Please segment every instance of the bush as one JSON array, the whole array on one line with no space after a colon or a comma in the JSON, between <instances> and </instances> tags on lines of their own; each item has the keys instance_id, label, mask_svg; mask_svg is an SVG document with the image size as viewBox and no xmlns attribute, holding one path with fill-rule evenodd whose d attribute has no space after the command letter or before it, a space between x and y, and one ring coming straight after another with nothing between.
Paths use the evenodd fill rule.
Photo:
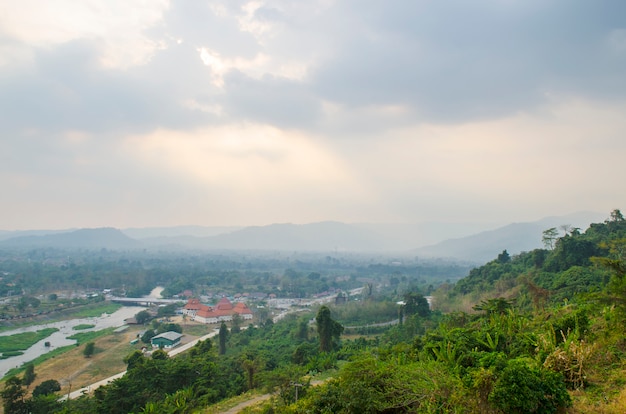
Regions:
<instances>
[{"instance_id":1,"label":"bush","mask_svg":"<svg viewBox=\"0 0 626 414\"><path fill-rule=\"evenodd\" d=\"M544 369L529 366L525 360L516 359L510 361L495 383L493 391L489 396L489 401L496 407L507 413L556 413L560 408L571 406L571 400L561 375Z\"/></svg>"},{"instance_id":2,"label":"bush","mask_svg":"<svg viewBox=\"0 0 626 414\"><path fill-rule=\"evenodd\" d=\"M50 379L43 382L33 389L33 397L37 397L41 395L46 395L54 393L61 390L60 383L56 380Z\"/></svg>"}]
</instances>

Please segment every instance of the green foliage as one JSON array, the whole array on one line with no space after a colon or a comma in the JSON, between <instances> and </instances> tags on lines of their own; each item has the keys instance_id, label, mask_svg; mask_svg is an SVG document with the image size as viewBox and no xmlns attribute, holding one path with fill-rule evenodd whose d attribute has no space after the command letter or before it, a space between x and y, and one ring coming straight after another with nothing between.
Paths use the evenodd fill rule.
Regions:
<instances>
[{"instance_id":1,"label":"green foliage","mask_svg":"<svg viewBox=\"0 0 626 414\"><path fill-rule=\"evenodd\" d=\"M33 397L37 397L39 396L52 394L61 390L60 383L56 380L50 379L43 382L35 387L33 391Z\"/></svg>"},{"instance_id":2,"label":"green foliage","mask_svg":"<svg viewBox=\"0 0 626 414\"><path fill-rule=\"evenodd\" d=\"M86 332L77 333L68 337L68 339L72 339L76 340L78 345L80 345L104 336L111 334L116 328L106 328L102 330Z\"/></svg>"},{"instance_id":3,"label":"green foliage","mask_svg":"<svg viewBox=\"0 0 626 414\"><path fill-rule=\"evenodd\" d=\"M86 358L90 358L95 352L95 343L93 342L90 342L86 343L84 348L83 350L83 354Z\"/></svg>"},{"instance_id":4,"label":"green foliage","mask_svg":"<svg viewBox=\"0 0 626 414\"><path fill-rule=\"evenodd\" d=\"M3 390L0 392L3 402L4 413L9 414L25 414L29 411L25 399L26 391L20 378L15 376L8 379L5 383Z\"/></svg>"},{"instance_id":5,"label":"green foliage","mask_svg":"<svg viewBox=\"0 0 626 414\"><path fill-rule=\"evenodd\" d=\"M146 344L148 344L150 343L152 338L158 334L152 329L149 329L145 331L141 337L141 341Z\"/></svg>"},{"instance_id":6,"label":"green foliage","mask_svg":"<svg viewBox=\"0 0 626 414\"><path fill-rule=\"evenodd\" d=\"M152 315L146 310L142 310L135 315L135 318L138 324L143 324L147 323L151 318L152 320Z\"/></svg>"},{"instance_id":7,"label":"green foliage","mask_svg":"<svg viewBox=\"0 0 626 414\"><path fill-rule=\"evenodd\" d=\"M483 311L489 315L496 314L505 314L512 306L513 302L501 297L493 299L483 300L480 304L473 307L474 310Z\"/></svg>"},{"instance_id":8,"label":"green foliage","mask_svg":"<svg viewBox=\"0 0 626 414\"><path fill-rule=\"evenodd\" d=\"M17 351L26 350L36 343L45 338L58 331L58 328L46 328L33 332L26 332L8 336L0 336L0 352Z\"/></svg>"},{"instance_id":9,"label":"green foliage","mask_svg":"<svg viewBox=\"0 0 626 414\"><path fill-rule=\"evenodd\" d=\"M440 412L472 412L465 390L461 382L443 366L434 362L417 362L406 364L382 361L374 356L365 354L343 368L338 377L308 391L307 396L298 401L293 411L297 413L313 412L326 413L361 413L406 412L435 413Z\"/></svg>"},{"instance_id":10,"label":"green foliage","mask_svg":"<svg viewBox=\"0 0 626 414\"><path fill-rule=\"evenodd\" d=\"M489 397L489 401L504 412L515 413L555 413L560 409L571 405L571 399L566 389L561 375L544 369L531 366L528 361L519 359L512 359L495 382L493 390Z\"/></svg>"},{"instance_id":11,"label":"green foliage","mask_svg":"<svg viewBox=\"0 0 626 414\"><path fill-rule=\"evenodd\" d=\"M30 363L29 363L27 364L26 364L24 373L22 379L22 384L28 387L33 383L36 377L35 369L34 364Z\"/></svg>"},{"instance_id":12,"label":"green foliage","mask_svg":"<svg viewBox=\"0 0 626 414\"><path fill-rule=\"evenodd\" d=\"M220 327L218 336L219 342L219 354L222 355L226 353L226 345L228 337L228 330L226 324L222 322Z\"/></svg>"},{"instance_id":13,"label":"green foliage","mask_svg":"<svg viewBox=\"0 0 626 414\"><path fill-rule=\"evenodd\" d=\"M316 317L316 322L320 345L320 352L330 352L335 346L343 330L343 326L333 319L331 317L331 310L326 306L321 306Z\"/></svg>"},{"instance_id":14,"label":"green foliage","mask_svg":"<svg viewBox=\"0 0 626 414\"><path fill-rule=\"evenodd\" d=\"M77 325L76 325L71 329L76 330L83 330L90 329L96 326L92 324L79 324Z\"/></svg>"},{"instance_id":15,"label":"green foliage","mask_svg":"<svg viewBox=\"0 0 626 414\"><path fill-rule=\"evenodd\" d=\"M425 297L418 293L414 292L409 292L404 295L404 304L403 309L404 315L410 316L413 315L418 315L422 317L426 317L430 315L430 308L428 302Z\"/></svg>"},{"instance_id":16,"label":"green foliage","mask_svg":"<svg viewBox=\"0 0 626 414\"><path fill-rule=\"evenodd\" d=\"M381 298L375 298L365 301L352 301L340 306L328 306L331 310L334 318L345 326L359 326L390 321L394 319L398 318L398 305L393 301L388 298L383 297Z\"/></svg>"},{"instance_id":17,"label":"green foliage","mask_svg":"<svg viewBox=\"0 0 626 414\"><path fill-rule=\"evenodd\" d=\"M176 314L176 310L179 306L176 304L172 303L164 306L160 306L157 311L157 317L163 317L172 316Z\"/></svg>"}]
</instances>

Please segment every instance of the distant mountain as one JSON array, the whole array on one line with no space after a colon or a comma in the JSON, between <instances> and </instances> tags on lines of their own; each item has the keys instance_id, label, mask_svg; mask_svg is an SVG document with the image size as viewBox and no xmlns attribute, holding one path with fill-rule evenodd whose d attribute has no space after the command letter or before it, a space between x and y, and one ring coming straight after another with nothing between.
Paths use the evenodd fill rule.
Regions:
<instances>
[{"instance_id":1,"label":"distant mountain","mask_svg":"<svg viewBox=\"0 0 626 414\"><path fill-rule=\"evenodd\" d=\"M242 226L191 226L150 227L146 228L130 228L122 229L123 233L132 238L140 240L143 239L172 238L192 236L195 237L209 237L242 229Z\"/></svg>"},{"instance_id":2,"label":"distant mountain","mask_svg":"<svg viewBox=\"0 0 626 414\"><path fill-rule=\"evenodd\" d=\"M450 239L433 245L421 247L411 251L418 256L435 257L446 257L472 261L482 263L495 259L504 249L511 255L543 247L542 240L543 231L549 228L565 225L580 228L582 232L587 229L591 223L604 221L608 216L599 213L587 212L582 212L563 216L548 217L535 222L521 223L514 223L490 231L486 231L462 238Z\"/></svg>"},{"instance_id":3,"label":"distant mountain","mask_svg":"<svg viewBox=\"0 0 626 414\"><path fill-rule=\"evenodd\" d=\"M141 246L141 243L128 237L119 230L112 228L98 228L94 229L82 229L57 233L40 235L29 235L10 238L0 242L1 246L22 247L45 247L68 248L98 249L102 248L117 249L135 248Z\"/></svg>"},{"instance_id":4,"label":"distant mountain","mask_svg":"<svg viewBox=\"0 0 626 414\"><path fill-rule=\"evenodd\" d=\"M117 229L109 228L85 229L70 231L4 232L0 233L0 246L47 247L97 249L101 248L118 249L138 248L236 250L308 251L330 252L337 251L391 252L430 257L441 257L483 262L493 259L504 249L513 254L542 247L541 239L544 229L566 225L586 229L590 223L602 221L608 217L597 213L578 213L565 216L549 217L535 222L510 224L493 230L478 232L482 227L475 224L443 223L396 224L349 224L331 221L306 224L276 224L241 228L237 227L213 227L191 226Z\"/></svg>"},{"instance_id":5,"label":"distant mountain","mask_svg":"<svg viewBox=\"0 0 626 414\"><path fill-rule=\"evenodd\" d=\"M64 230L24 230L12 231L0 230L0 241L18 237L31 236L41 236L45 235L54 234L67 233L76 229L66 229Z\"/></svg>"},{"instance_id":6,"label":"distant mountain","mask_svg":"<svg viewBox=\"0 0 626 414\"><path fill-rule=\"evenodd\" d=\"M274 250L293 251L297 250L314 251L373 251L384 249L384 243L377 234L352 225L336 222L321 222L301 225L293 224L275 224L258 227L249 227L236 231L202 239L198 241L204 248L223 249L262 250Z\"/></svg>"}]
</instances>

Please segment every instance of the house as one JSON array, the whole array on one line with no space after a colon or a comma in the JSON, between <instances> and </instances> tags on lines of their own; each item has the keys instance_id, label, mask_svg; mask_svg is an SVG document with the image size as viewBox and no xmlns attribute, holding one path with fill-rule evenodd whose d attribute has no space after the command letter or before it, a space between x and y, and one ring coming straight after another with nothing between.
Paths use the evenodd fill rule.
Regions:
<instances>
[{"instance_id":1,"label":"house","mask_svg":"<svg viewBox=\"0 0 626 414\"><path fill-rule=\"evenodd\" d=\"M196 314L204 305L201 304L199 299L195 298L190 298L192 299L188 299L187 303L183 308L182 312L183 314L189 316L193 320Z\"/></svg>"},{"instance_id":2,"label":"house","mask_svg":"<svg viewBox=\"0 0 626 414\"><path fill-rule=\"evenodd\" d=\"M189 299L183 311L188 308L188 313L193 321L209 324L216 324L218 323L232 321L234 315L237 314L244 320L250 320L254 317L252 311L242 302L238 302L235 307L225 296L213 307L200 304L197 299Z\"/></svg>"},{"instance_id":3,"label":"house","mask_svg":"<svg viewBox=\"0 0 626 414\"><path fill-rule=\"evenodd\" d=\"M181 339L183 335L177 332L172 331L168 331L155 336L151 340L151 344L153 348L166 349L172 348L180 344Z\"/></svg>"}]
</instances>

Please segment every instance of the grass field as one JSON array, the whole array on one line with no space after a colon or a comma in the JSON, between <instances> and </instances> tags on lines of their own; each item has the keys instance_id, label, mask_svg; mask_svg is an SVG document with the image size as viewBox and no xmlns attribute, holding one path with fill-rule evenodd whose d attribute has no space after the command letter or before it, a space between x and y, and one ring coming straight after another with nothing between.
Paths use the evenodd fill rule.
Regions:
<instances>
[{"instance_id":1,"label":"grass field","mask_svg":"<svg viewBox=\"0 0 626 414\"><path fill-rule=\"evenodd\" d=\"M56 328L47 328L33 332L26 332L8 336L0 336L0 352L4 353L9 352L26 350L36 343L45 338L58 331Z\"/></svg>"},{"instance_id":2,"label":"grass field","mask_svg":"<svg viewBox=\"0 0 626 414\"><path fill-rule=\"evenodd\" d=\"M71 329L76 330L84 330L89 329L95 327L95 325L91 324L80 324L75 326Z\"/></svg>"}]
</instances>

